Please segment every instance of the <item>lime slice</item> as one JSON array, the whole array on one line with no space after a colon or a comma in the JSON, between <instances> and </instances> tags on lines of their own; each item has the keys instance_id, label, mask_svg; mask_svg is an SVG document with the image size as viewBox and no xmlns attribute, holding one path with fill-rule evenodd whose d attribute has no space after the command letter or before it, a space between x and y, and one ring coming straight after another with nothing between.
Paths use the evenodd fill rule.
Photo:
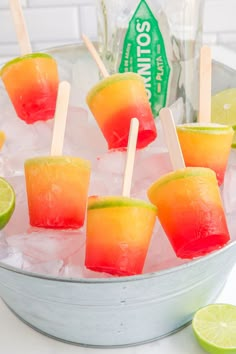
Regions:
<instances>
[{"instance_id":1,"label":"lime slice","mask_svg":"<svg viewBox=\"0 0 236 354\"><path fill-rule=\"evenodd\" d=\"M0 149L1 149L5 141L5 135L3 131L0 131Z\"/></svg>"},{"instance_id":2,"label":"lime slice","mask_svg":"<svg viewBox=\"0 0 236 354\"><path fill-rule=\"evenodd\" d=\"M205 307L201 309L196 312L193 318L192 324L193 330L197 340L204 350L205 350L209 353L220 354L236 354L236 306L228 304L213 304Z\"/></svg>"},{"instance_id":3,"label":"lime slice","mask_svg":"<svg viewBox=\"0 0 236 354\"><path fill-rule=\"evenodd\" d=\"M220 92L212 96L212 105L211 120L214 124L215 123L223 124L232 126L235 132L232 145L233 148L236 148L236 88L231 88Z\"/></svg>"},{"instance_id":4,"label":"lime slice","mask_svg":"<svg viewBox=\"0 0 236 354\"><path fill-rule=\"evenodd\" d=\"M15 193L12 187L5 179L1 178L0 179L0 229L1 229L7 224L11 217L13 213L15 206Z\"/></svg>"}]
</instances>

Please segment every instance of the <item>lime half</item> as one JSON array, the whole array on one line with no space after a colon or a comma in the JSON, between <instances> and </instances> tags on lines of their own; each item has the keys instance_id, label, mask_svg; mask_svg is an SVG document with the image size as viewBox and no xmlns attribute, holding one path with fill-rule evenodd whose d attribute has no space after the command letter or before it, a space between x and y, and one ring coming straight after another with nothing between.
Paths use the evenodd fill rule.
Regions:
<instances>
[{"instance_id":1,"label":"lime half","mask_svg":"<svg viewBox=\"0 0 236 354\"><path fill-rule=\"evenodd\" d=\"M232 145L233 148L236 148L236 88L231 88L220 92L212 96L212 103L211 122L216 123L232 126L235 132Z\"/></svg>"},{"instance_id":2,"label":"lime half","mask_svg":"<svg viewBox=\"0 0 236 354\"><path fill-rule=\"evenodd\" d=\"M15 206L15 194L14 190L10 184L4 179L0 177L0 229L1 229L7 224L11 217L13 213Z\"/></svg>"},{"instance_id":3,"label":"lime half","mask_svg":"<svg viewBox=\"0 0 236 354\"><path fill-rule=\"evenodd\" d=\"M236 306L228 304L212 304L198 310L195 314L193 318L192 324L193 330L197 340L203 349L209 353L216 354L236 354Z\"/></svg>"}]
</instances>

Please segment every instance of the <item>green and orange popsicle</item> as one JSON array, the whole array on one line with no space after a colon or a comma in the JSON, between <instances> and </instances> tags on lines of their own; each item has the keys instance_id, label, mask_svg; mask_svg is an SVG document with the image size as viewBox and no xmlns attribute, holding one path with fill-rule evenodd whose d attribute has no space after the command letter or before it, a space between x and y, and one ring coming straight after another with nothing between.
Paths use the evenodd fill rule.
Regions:
<instances>
[{"instance_id":1,"label":"green and orange popsicle","mask_svg":"<svg viewBox=\"0 0 236 354\"><path fill-rule=\"evenodd\" d=\"M39 120L46 120L54 118L59 78L58 77L57 63L50 55L41 53L35 53L33 54L28 54L14 59L5 64L1 70L0 74L7 92L18 116L20 118L29 124L33 123Z\"/></svg>"},{"instance_id":2,"label":"green and orange popsicle","mask_svg":"<svg viewBox=\"0 0 236 354\"><path fill-rule=\"evenodd\" d=\"M179 140L186 165L190 167L198 166L210 168L215 171L219 186L223 183L229 156L234 133L232 127L224 125L210 123L208 124L193 123L191 124L184 124L176 127Z\"/></svg>"},{"instance_id":3,"label":"green and orange popsicle","mask_svg":"<svg viewBox=\"0 0 236 354\"><path fill-rule=\"evenodd\" d=\"M176 126L178 136L185 162L186 166L193 167L205 167L210 168L215 171L219 186L223 183L229 155L234 133L232 127L218 124L213 124L210 122L211 118L211 53L210 48L205 46L201 49L200 74L199 110L198 123L186 124Z\"/></svg>"},{"instance_id":4,"label":"green and orange popsicle","mask_svg":"<svg viewBox=\"0 0 236 354\"><path fill-rule=\"evenodd\" d=\"M174 167L175 171L163 176L149 187L148 192L149 199L153 204L157 206L157 215L164 230L177 256L181 258L192 258L204 255L225 245L230 239L218 185L215 172L209 168L199 167L187 167L186 169L182 156L179 161ZM176 155L180 156L181 153L174 124L168 109L163 109L160 113L161 120L166 130L166 136L169 141L169 149L172 162ZM172 143L172 139L176 139L174 147Z\"/></svg>"},{"instance_id":5,"label":"green and orange popsicle","mask_svg":"<svg viewBox=\"0 0 236 354\"><path fill-rule=\"evenodd\" d=\"M10 61L3 66L0 72L0 75L10 99L19 118L30 124L40 120L46 120L54 118L58 86L59 82L57 64L55 60L49 55L41 53L34 53L33 55L26 26L24 19L20 1L18 0L10 0L11 12L13 16L16 31L21 51L21 56Z\"/></svg>"},{"instance_id":6,"label":"green and orange popsicle","mask_svg":"<svg viewBox=\"0 0 236 354\"><path fill-rule=\"evenodd\" d=\"M87 202L87 198L90 176L90 162L77 157L66 156L62 156L62 149L67 109L69 97L69 84L66 82L62 82L59 87L56 111L51 152L51 156L43 157L38 157L26 160L25 165L25 173L30 223L32 226L48 228L79 228L84 224Z\"/></svg>"},{"instance_id":7,"label":"green and orange popsicle","mask_svg":"<svg viewBox=\"0 0 236 354\"><path fill-rule=\"evenodd\" d=\"M109 76L101 60L92 44L85 35L83 36L85 43L96 61L104 77L100 82L91 89L87 96L87 103L105 138L108 144L108 149L127 148L131 118L136 117L139 121L139 130L137 142L137 148L142 148L154 141L157 136L156 128L149 101L145 88L144 80L140 75L133 73L128 73L116 74Z\"/></svg>"},{"instance_id":8,"label":"green and orange popsicle","mask_svg":"<svg viewBox=\"0 0 236 354\"><path fill-rule=\"evenodd\" d=\"M113 149L126 147L128 143L129 128L132 117L138 117L140 125L137 144L137 148L143 148L153 141L157 136L155 124L151 109L145 89L143 78L137 74L133 73L124 73L120 74L115 74L100 81L89 93L87 97L87 103L97 122L103 134L107 141L109 149Z\"/></svg>"},{"instance_id":9,"label":"green and orange popsicle","mask_svg":"<svg viewBox=\"0 0 236 354\"><path fill-rule=\"evenodd\" d=\"M156 207L149 203L141 200L120 196L106 196L102 197L90 197L88 201L87 224L86 258L85 263L86 267L94 271L105 272L115 275L133 275L142 273L143 268L156 217Z\"/></svg>"},{"instance_id":10,"label":"green and orange popsicle","mask_svg":"<svg viewBox=\"0 0 236 354\"><path fill-rule=\"evenodd\" d=\"M90 197L88 203L86 238L86 254L85 263L86 267L94 271L105 272L115 275L129 275L140 274L143 268L154 226L156 217L156 207L145 201L132 198L129 197L131 179L133 167L134 152L136 148L136 142L138 130L137 124L135 142L129 139L128 150L122 196L98 196ZM131 123L136 123L133 119ZM132 126L130 130L132 135Z\"/></svg>"}]
</instances>

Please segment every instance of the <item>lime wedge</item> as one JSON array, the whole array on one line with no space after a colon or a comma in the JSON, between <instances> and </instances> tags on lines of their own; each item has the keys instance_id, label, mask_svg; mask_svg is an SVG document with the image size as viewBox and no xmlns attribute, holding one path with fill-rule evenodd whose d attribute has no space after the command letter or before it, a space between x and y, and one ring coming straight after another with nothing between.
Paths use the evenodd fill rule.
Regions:
<instances>
[{"instance_id":1,"label":"lime wedge","mask_svg":"<svg viewBox=\"0 0 236 354\"><path fill-rule=\"evenodd\" d=\"M3 131L0 131L0 149L1 149L5 141L5 135Z\"/></svg>"},{"instance_id":2,"label":"lime wedge","mask_svg":"<svg viewBox=\"0 0 236 354\"><path fill-rule=\"evenodd\" d=\"M232 126L235 132L233 142L231 147L236 148L236 88L231 88L220 92L212 96L212 105L211 120L213 123L217 123Z\"/></svg>"},{"instance_id":3,"label":"lime wedge","mask_svg":"<svg viewBox=\"0 0 236 354\"><path fill-rule=\"evenodd\" d=\"M236 306L228 304L212 304L198 310L195 314L193 318L192 325L195 336L201 347L209 353L220 354L236 354Z\"/></svg>"},{"instance_id":4,"label":"lime wedge","mask_svg":"<svg viewBox=\"0 0 236 354\"><path fill-rule=\"evenodd\" d=\"M7 224L11 217L13 213L15 206L15 193L12 187L5 179L1 178L0 179L0 229L1 229Z\"/></svg>"}]
</instances>

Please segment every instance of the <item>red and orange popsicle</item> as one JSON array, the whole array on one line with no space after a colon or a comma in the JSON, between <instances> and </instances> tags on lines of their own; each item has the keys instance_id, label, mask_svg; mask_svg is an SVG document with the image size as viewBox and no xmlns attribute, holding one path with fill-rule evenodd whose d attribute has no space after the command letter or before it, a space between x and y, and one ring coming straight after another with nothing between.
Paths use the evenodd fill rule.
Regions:
<instances>
[{"instance_id":1,"label":"red and orange popsicle","mask_svg":"<svg viewBox=\"0 0 236 354\"><path fill-rule=\"evenodd\" d=\"M212 64L210 47L204 46L201 48L200 63L200 79L199 102L199 106L198 123L190 123L177 126L177 132L186 166L205 167L210 168L215 171L219 186L223 183L228 160L234 133L232 127L224 125L214 124L211 123L211 68Z\"/></svg>"},{"instance_id":2,"label":"red and orange popsicle","mask_svg":"<svg viewBox=\"0 0 236 354\"><path fill-rule=\"evenodd\" d=\"M30 224L35 227L54 228L80 228L84 223L87 203L87 199L90 176L91 169L89 161L84 160L76 157L64 156L50 156L46 157L39 157L26 160L25 165L25 174L27 191L29 214Z\"/></svg>"},{"instance_id":3,"label":"red and orange popsicle","mask_svg":"<svg viewBox=\"0 0 236 354\"><path fill-rule=\"evenodd\" d=\"M177 256L181 258L193 258L204 255L225 245L230 239L220 194L215 173L211 169L198 167L188 167L185 169L180 169L162 177L151 186L148 191L148 195L151 202L157 206L157 215L166 234Z\"/></svg>"},{"instance_id":4,"label":"red and orange popsicle","mask_svg":"<svg viewBox=\"0 0 236 354\"><path fill-rule=\"evenodd\" d=\"M179 140L183 154L186 166L193 167L193 166L198 167L198 166L210 168L215 171L219 186L223 183L229 156L234 133L232 127L224 125L210 123L210 124L193 123L191 124L184 124L176 127Z\"/></svg>"},{"instance_id":5,"label":"red and orange popsicle","mask_svg":"<svg viewBox=\"0 0 236 354\"><path fill-rule=\"evenodd\" d=\"M127 147L128 142L129 130L130 124L132 117L137 117L140 123L137 144L137 148L143 148L152 142L157 136L156 128L151 109L145 89L143 78L139 75L134 73L123 73L121 74L115 74L100 81L89 93L87 97L87 103L101 130L108 143L108 148L111 149L122 148Z\"/></svg>"},{"instance_id":6,"label":"red and orange popsicle","mask_svg":"<svg viewBox=\"0 0 236 354\"><path fill-rule=\"evenodd\" d=\"M193 258L204 255L225 245L230 239L229 233L223 207L215 172L211 169L202 167L185 167L173 119L169 109L162 109L160 113L160 117L163 124L166 137L168 141L169 150L172 162L178 156L178 162L174 167L175 171L163 176L152 184L149 188L147 193L150 201L157 207L157 215L164 230L177 256L181 258Z\"/></svg>"},{"instance_id":7,"label":"red and orange popsicle","mask_svg":"<svg viewBox=\"0 0 236 354\"><path fill-rule=\"evenodd\" d=\"M115 74L110 77L96 50L93 45L87 37L83 35L83 39L86 45L97 64L104 78L90 90L87 96L87 103L105 138L108 144L108 149L126 148L128 144L129 129L132 117L136 117L139 121L139 130L137 142L137 148L142 148L146 146L156 139L157 135L157 131L145 87L143 78L139 74L129 73Z\"/></svg>"},{"instance_id":8,"label":"red and orange popsicle","mask_svg":"<svg viewBox=\"0 0 236 354\"><path fill-rule=\"evenodd\" d=\"M63 144L68 104L69 100L70 86L68 82L61 82L59 86L54 125L51 152L51 156L33 158L25 161L25 173L30 223L32 226L48 228L79 228L84 224L87 202L87 198L91 169L89 161L77 157L65 156L62 155Z\"/></svg>"},{"instance_id":9,"label":"red and orange popsicle","mask_svg":"<svg viewBox=\"0 0 236 354\"><path fill-rule=\"evenodd\" d=\"M18 117L29 124L33 123L39 120L47 120L53 118L55 111L58 86L59 82L57 65L56 61L49 55L41 53L36 53L32 54L32 50L20 0L9 0L10 7L14 22L19 45L20 47L21 55L5 64L0 71L0 75L3 81L4 85Z\"/></svg>"},{"instance_id":10,"label":"red and orange popsicle","mask_svg":"<svg viewBox=\"0 0 236 354\"><path fill-rule=\"evenodd\" d=\"M126 164L124 176L122 196L94 196L89 198L87 216L86 241L86 254L85 263L86 267L94 271L105 272L115 275L129 275L140 274L143 268L154 226L156 217L156 207L148 202L141 200L130 198L131 181L137 140L139 123L137 119L132 119L130 131Z\"/></svg>"},{"instance_id":11,"label":"red and orange popsicle","mask_svg":"<svg viewBox=\"0 0 236 354\"><path fill-rule=\"evenodd\" d=\"M86 256L85 263L86 267L92 270L100 272L106 272L115 275L133 275L142 273L142 271L156 218L156 207L146 201L120 196L105 196L103 197L90 197L88 202L87 223L86 248Z\"/></svg>"},{"instance_id":12,"label":"red and orange popsicle","mask_svg":"<svg viewBox=\"0 0 236 354\"><path fill-rule=\"evenodd\" d=\"M14 59L5 64L1 70L0 74L7 92L18 116L20 118L29 124L33 123L39 120L47 120L54 117L56 104L57 93L59 81L57 63L50 55L42 53L36 53L32 54L28 54Z\"/></svg>"}]
</instances>

